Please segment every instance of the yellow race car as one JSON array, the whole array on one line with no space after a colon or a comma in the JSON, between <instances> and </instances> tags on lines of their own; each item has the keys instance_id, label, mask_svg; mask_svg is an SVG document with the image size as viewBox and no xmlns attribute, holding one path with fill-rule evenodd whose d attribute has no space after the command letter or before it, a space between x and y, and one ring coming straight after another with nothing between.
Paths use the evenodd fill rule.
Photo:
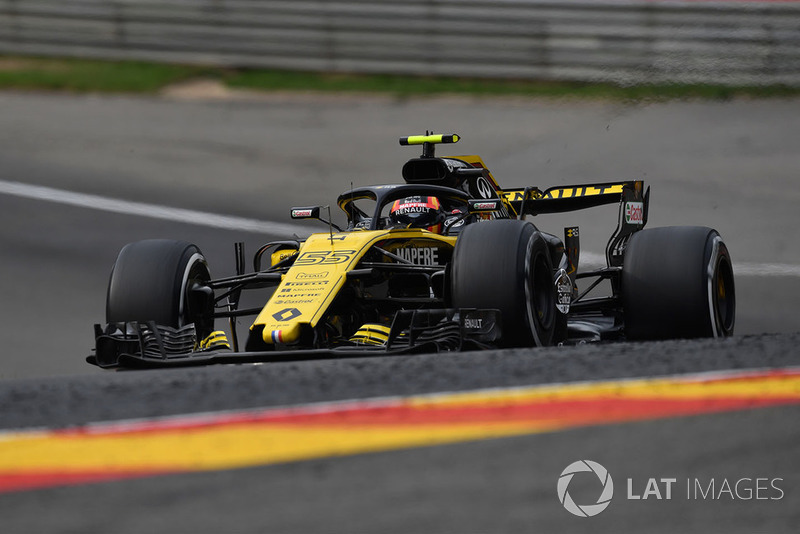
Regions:
<instances>
[{"instance_id":1,"label":"yellow race car","mask_svg":"<svg viewBox=\"0 0 800 534\"><path fill-rule=\"evenodd\" d=\"M403 184L354 188L340 195L336 204L347 215L347 228L336 227L320 206L291 208L292 219L320 219L327 227L303 241L289 240L266 243L254 255L252 272L246 272L243 245L236 246L237 276L213 280L204 256L196 246L182 241L151 240L132 243L122 248L112 272L107 295L106 324L95 326L95 351L86 360L103 368L189 365L505 347L534 347L591 340L654 339L732 335L735 316L734 280L730 256L718 232L706 227L671 227L646 230L649 194L642 181L502 189L479 156L436 157L436 144L458 142L458 134L401 137L400 145L421 145L423 154L402 166ZM525 216L571 211L618 202L620 219L606 246L606 267L586 272L579 271L579 227L565 227L563 238L536 228ZM267 288L271 292L262 307L240 309L242 291ZM254 316L242 347L235 328L235 318ZM610 281L610 295L589 296L605 280ZM228 318L229 331L218 330L214 320Z\"/></svg>"}]
</instances>

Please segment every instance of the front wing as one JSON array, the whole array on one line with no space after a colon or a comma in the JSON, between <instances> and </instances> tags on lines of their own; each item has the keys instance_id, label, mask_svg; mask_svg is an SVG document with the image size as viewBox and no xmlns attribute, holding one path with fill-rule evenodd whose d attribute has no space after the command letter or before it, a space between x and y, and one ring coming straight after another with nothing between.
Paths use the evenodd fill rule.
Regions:
<instances>
[{"instance_id":1,"label":"front wing","mask_svg":"<svg viewBox=\"0 0 800 534\"><path fill-rule=\"evenodd\" d=\"M149 368L195 366L223 363L243 363L266 362L424 353L487 348L495 346L502 336L501 314L497 309L402 310L396 314L386 343L379 346L348 343L322 348L304 348L258 352L238 352L217 348L204 349L199 347L194 325L176 329L162 326L149 322L112 323L104 326L95 325L95 352L86 358L88 363L104 368Z\"/></svg>"}]
</instances>

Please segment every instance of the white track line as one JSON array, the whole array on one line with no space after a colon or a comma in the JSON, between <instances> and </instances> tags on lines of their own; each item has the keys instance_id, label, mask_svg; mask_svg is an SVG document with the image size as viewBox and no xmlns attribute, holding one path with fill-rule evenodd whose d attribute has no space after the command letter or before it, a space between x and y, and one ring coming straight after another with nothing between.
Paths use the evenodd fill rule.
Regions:
<instances>
[{"instance_id":1,"label":"white track line","mask_svg":"<svg viewBox=\"0 0 800 534\"><path fill-rule=\"evenodd\" d=\"M280 235L292 235L307 236L312 232L309 227L285 223L252 219L144 203L121 200L95 195L78 193L47 187L0 180L0 193L19 197L52 202L121 214L139 216L228 230L262 233ZM787 276L800 277L800 265L776 263L756 263L734 262L734 273L739 276ZM581 264L588 267L601 267L605 265L605 257L600 254L581 251Z\"/></svg>"},{"instance_id":2,"label":"white track line","mask_svg":"<svg viewBox=\"0 0 800 534\"><path fill-rule=\"evenodd\" d=\"M776 263L762 263L740 262L734 261L733 266L735 276L787 276L800 277L800 265ZM606 266L605 256L600 254L589 252L581 251L579 263L583 268L598 268Z\"/></svg>"},{"instance_id":3,"label":"white track line","mask_svg":"<svg viewBox=\"0 0 800 534\"><path fill-rule=\"evenodd\" d=\"M46 201L121 214L139 216L221 229L282 235L300 234L307 237L311 232L310 227L271 221L265 221L151 204L121 200L95 195L78 193L47 187L0 180L0 193L31 199Z\"/></svg>"}]
</instances>

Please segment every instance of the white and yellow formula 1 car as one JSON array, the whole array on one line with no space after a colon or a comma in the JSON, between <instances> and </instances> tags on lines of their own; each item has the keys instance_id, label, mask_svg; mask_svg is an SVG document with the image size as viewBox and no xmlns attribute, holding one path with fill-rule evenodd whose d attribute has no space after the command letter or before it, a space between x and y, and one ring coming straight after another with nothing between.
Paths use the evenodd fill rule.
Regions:
<instances>
[{"instance_id":1,"label":"white and yellow formula 1 car","mask_svg":"<svg viewBox=\"0 0 800 534\"><path fill-rule=\"evenodd\" d=\"M435 144L458 142L457 134L401 137L400 145L422 145L422 156L408 161L401 170L405 184L354 188L338 197L338 206L347 214L347 229L339 229L323 218L320 206L292 208L293 219L320 219L328 228L303 240L265 243L254 255L252 272L246 272L243 245L236 244L237 276L214 280L198 247L181 241L151 240L129 244L120 251L109 282L105 325L95 325L96 351L86 360L101 367L148 367L441 351L496 347L531 347L590 340L658 339L732 335L734 325L735 303L733 271L728 250L716 230L703 227L670 227L642 230L647 222L649 193L640 180L546 188L501 189L479 156L435 157ZM619 221L606 246L606 267L588 272L579 271L579 228L565 227L563 239L533 226L524 216L573 211L618 202ZM242 291L266 288L273 291L262 307L242 310L239 305ZM242 348L235 329L236 317L255 316ZM609 280L610 294L589 296L600 283ZM216 329L215 319L229 318L230 334Z\"/></svg>"}]
</instances>

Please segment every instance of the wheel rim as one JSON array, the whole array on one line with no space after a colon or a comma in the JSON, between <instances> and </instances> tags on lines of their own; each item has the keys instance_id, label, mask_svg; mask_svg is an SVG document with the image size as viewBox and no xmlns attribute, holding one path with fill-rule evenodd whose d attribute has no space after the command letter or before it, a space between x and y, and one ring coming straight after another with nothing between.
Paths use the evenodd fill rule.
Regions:
<instances>
[{"instance_id":1,"label":"wheel rim","mask_svg":"<svg viewBox=\"0 0 800 534\"><path fill-rule=\"evenodd\" d=\"M546 337L553 329L555 304L553 292L552 275L544 254L540 251L533 258L527 257L526 264L530 270L526 278L526 310L531 333L536 346L544 346L549 344L550 340ZM536 237L533 235L529 243L528 250L528 255L532 254L532 240Z\"/></svg>"},{"instance_id":2,"label":"wheel rim","mask_svg":"<svg viewBox=\"0 0 800 534\"><path fill-rule=\"evenodd\" d=\"M732 334L735 317L735 295L733 273L732 265L728 260L727 256L721 254L715 274L713 284L715 311L715 316L720 332L723 336Z\"/></svg>"},{"instance_id":3,"label":"wheel rim","mask_svg":"<svg viewBox=\"0 0 800 534\"><path fill-rule=\"evenodd\" d=\"M541 253L537 258L534 270L534 313L544 331L549 331L552 324L555 305L551 285L551 275L544 257Z\"/></svg>"},{"instance_id":4,"label":"wheel rim","mask_svg":"<svg viewBox=\"0 0 800 534\"><path fill-rule=\"evenodd\" d=\"M195 253L190 259L185 270L181 285L181 297L179 303L178 324L181 327L193 322L197 323L194 316L200 310L194 310L190 304L189 293L195 285L205 285L210 279L209 270L204 258L201 254ZM196 327L200 328L200 324L196 324Z\"/></svg>"}]
</instances>

